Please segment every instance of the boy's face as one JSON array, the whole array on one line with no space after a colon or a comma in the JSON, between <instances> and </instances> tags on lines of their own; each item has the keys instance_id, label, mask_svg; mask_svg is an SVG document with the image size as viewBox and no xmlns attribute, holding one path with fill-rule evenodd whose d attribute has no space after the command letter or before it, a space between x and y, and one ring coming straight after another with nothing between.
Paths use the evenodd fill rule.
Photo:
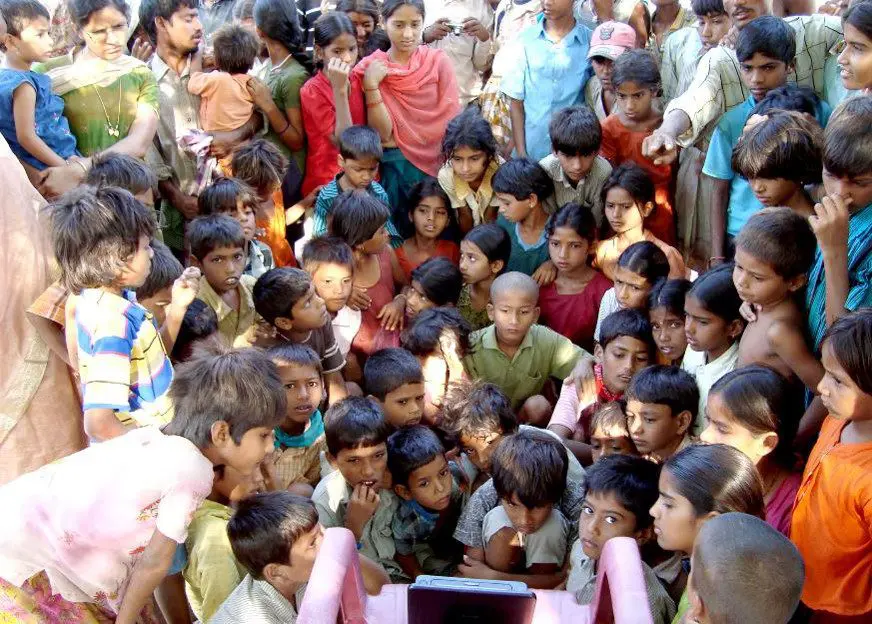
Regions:
<instances>
[{"instance_id":1,"label":"boy's face","mask_svg":"<svg viewBox=\"0 0 872 624\"><path fill-rule=\"evenodd\" d=\"M263 477L262 465L248 476L244 476L230 466L224 466L220 478L217 472L213 484L213 495L216 494L228 504L237 502L254 493L266 491L265 481Z\"/></svg>"},{"instance_id":2,"label":"boy's face","mask_svg":"<svg viewBox=\"0 0 872 624\"><path fill-rule=\"evenodd\" d=\"M619 265L616 265L614 275L615 275L614 284L616 298L622 309L644 309L647 305L648 296L651 290L651 286L646 278L631 271Z\"/></svg>"},{"instance_id":3,"label":"boy's face","mask_svg":"<svg viewBox=\"0 0 872 624\"><path fill-rule=\"evenodd\" d=\"M675 361L685 353L687 345L687 339L684 327L686 320L663 306L654 308L650 312L650 320L654 339L658 349L669 361Z\"/></svg>"},{"instance_id":4,"label":"boy's face","mask_svg":"<svg viewBox=\"0 0 872 624\"><path fill-rule=\"evenodd\" d=\"M790 66L782 61L768 57L757 51L750 59L740 63L740 70L743 81L756 101L760 102L768 92L786 84Z\"/></svg>"},{"instance_id":5,"label":"boy's face","mask_svg":"<svg viewBox=\"0 0 872 624\"><path fill-rule=\"evenodd\" d=\"M208 283L217 294L229 292L238 286L246 263L245 253L242 247L217 247L210 252L201 260L192 257L192 262L200 268Z\"/></svg>"},{"instance_id":6,"label":"boy's face","mask_svg":"<svg viewBox=\"0 0 872 624\"><path fill-rule=\"evenodd\" d=\"M723 4L724 8L734 24L741 29L748 23L754 19L763 15L767 15L769 11L766 6L765 0L724 0Z\"/></svg>"},{"instance_id":7,"label":"boy's face","mask_svg":"<svg viewBox=\"0 0 872 624\"><path fill-rule=\"evenodd\" d=\"M619 336L608 343L605 348L596 344L595 355L602 365L603 373L603 383L611 393L624 393L636 372L648 366L650 358L649 348L647 344L636 338L629 336Z\"/></svg>"},{"instance_id":8,"label":"boy's face","mask_svg":"<svg viewBox=\"0 0 872 624\"><path fill-rule=\"evenodd\" d=\"M618 454L631 455L636 455L638 454L630 438L626 427L613 426L605 429L598 427L592 432L590 443L592 458L594 462L598 461L601 457Z\"/></svg>"},{"instance_id":9,"label":"boy's face","mask_svg":"<svg viewBox=\"0 0 872 624\"><path fill-rule=\"evenodd\" d=\"M628 422L628 428L633 442L641 455L657 454L674 446L685 435L690 423L690 414L685 411L673 417L671 408L666 405L647 403L643 403L635 399L629 399L627 405L626 411Z\"/></svg>"},{"instance_id":10,"label":"boy's face","mask_svg":"<svg viewBox=\"0 0 872 624\"><path fill-rule=\"evenodd\" d=\"M636 516L624 506L614 492L594 492L588 491L582 504L578 530L580 542L585 555L592 559L598 559L606 542L613 537L631 537L635 539L640 539L643 532L636 531L637 521Z\"/></svg>"},{"instance_id":11,"label":"boy's face","mask_svg":"<svg viewBox=\"0 0 872 624\"><path fill-rule=\"evenodd\" d=\"M365 157L360 159L344 158L340 154L339 159L339 166L343 171L349 184L356 189L362 190L367 188L376 177L380 163L378 158L372 157Z\"/></svg>"},{"instance_id":12,"label":"boy's face","mask_svg":"<svg viewBox=\"0 0 872 624\"><path fill-rule=\"evenodd\" d=\"M421 422L424 411L424 398L425 390L423 381L415 383L407 383L386 394L384 401L380 402L386 419L393 427L399 428L416 425Z\"/></svg>"},{"instance_id":13,"label":"boy's face","mask_svg":"<svg viewBox=\"0 0 872 624\"><path fill-rule=\"evenodd\" d=\"M26 20L26 26L20 30L19 36L8 35L6 44L9 49L14 51L23 61L37 62L46 60L53 47L53 41L49 32L50 26L49 20L42 16Z\"/></svg>"},{"instance_id":14,"label":"boy's face","mask_svg":"<svg viewBox=\"0 0 872 624\"><path fill-rule=\"evenodd\" d=\"M749 253L741 247L736 247L735 264L733 272L733 281L740 298L745 302L766 307L779 303L804 286L806 279L804 274L791 279L787 279L777 274L772 266L763 262Z\"/></svg>"},{"instance_id":15,"label":"boy's face","mask_svg":"<svg viewBox=\"0 0 872 624\"><path fill-rule=\"evenodd\" d=\"M256 230L256 216L254 206L242 202L238 200L235 213L230 215L239 222L243 229L244 236L246 241L250 241L254 238Z\"/></svg>"},{"instance_id":16,"label":"boy's face","mask_svg":"<svg viewBox=\"0 0 872 624\"><path fill-rule=\"evenodd\" d=\"M562 169L572 184L578 184L590 171L597 155L597 151L587 155L578 154L570 155L560 151L555 152Z\"/></svg>"},{"instance_id":17,"label":"boy's face","mask_svg":"<svg viewBox=\"0 0 872 624\"><path fill-rule=\"evenodd\" d=\"M615 88L616 100L624 114L629 120L642 121L648 118L651 113L652 106L652 102L656 96L656 91L644 85L632 81L628 81Z\"/></svg>"},{"instance_id":18,"label":"boy's face","mask_svg":"<svg viewBox=\"0 0 872 624\"><path fill-rule=\"evenodd\" d=\"M730 21L726 13L711 13L698 17L697 29L705 51L717 46L729 30L730 26Z\"/></svg>"},{"instance_id":19,"label":"boy's face","mask_svg":"<svg viewBox=\"0 0 872 624\"><path fill-rule=\"evenodd\" d=\"M572 0L544 0L542 4L545 17L547 20L560 19L571 16L573 4Z\"/></svg>"},{"instance_id":20,"label":"boy's face","mask_svg":"<svg viewBox=\"0 0 872 624\"><path fill-rule=\"evenodd\" d=\"M216 436L213 427L213 443L219 450L223 463L233 468L244 477L249 477L257 469L268 453L274 449L274 440L273 429L266 427L255 427L246 432L238 445L231 437L228 429L225 435Z\"/></svg>"},{"instance_id":21,"label":"boy's face","mask_svg":"<svg viewBox=\"0 0 872 624\"><path fill-rule=\"evenodd\" d=\"M182 54L187 55L196 51L200 45L203 35L203 28L198 16L197 9L183 6L173 13L167 21L159 17L155 19L158 32L165 32L170 46Z\"/></svg>"},{"instance_id":22,"label":"boy's face","mask_svg":"<svg viewBox=\"0 0 872 624\"><path fill-rule=\"evenodd\" d=\"M553 509L553 505L549 504L538 507L527 507L518 499L517 494L513 493L509 499L501 498L500 502L509 518L514 528L520 533L527 535L533 534L543 526L550 516Z\"/></svg>"},{"instance_id":23,"label":"boy's face","mask_svg":"<svg viewBox=\"0 0 872 624\"><path fill-rule=\"evenodd\" d=\"M326 263L320 265L311 275L317 295L323 299L327 309L331 314L335 314L345 306L351 294L353 285L353 270L351 266L332 263Z\"/></svg>"},{"instance_id":24,"label":"boy's face","mask_svg":"<svg viewBox=\"0 0 872 624\"><path fill-rule=\"evenodd\" d=\"M158 326L162 326L166 318L165 309L171 302L172 298L172 286L167 286L148 298L138 299L138 302L150 312L152 313Z\"/></svg>"},{"instance_id":25,"label":"boy's face","mask_svg":"<svg viewBox=\"0 0 872 624\"><path fill-rule=\"evenodd\" d=\"M323 540L324 530L321 524L316 522L315 526L309 531L300 535L296 541L292 544L289 555L289 562L285 564L269 564L264 570L272 568L281 574L280 578L270 583L281 589L285 589L282 585L287 584L287 591L292 592L293 588L309 581L318 554ZM272 581L271 574L264 575Z\"/></svg>"},{"instance_id":26,"label":"boy's face","mask_svg":"<svg viewBox=\"0 0 872 624\"><path fill-rule=\"evenodd\" d=\"M310 284L308 292L292 306L291 310L293 329L297 331L308 331L321 328L327 323L331 321L324 300L319 297L315 290L314 284Z\"/></svg>"},{"instance_id":27,"label":"boy's face","mask_svg":"<svg viewBox=\"0 0 872 624\"><path fill-rule=\"evenodd\" d=\"M534 195L526 198L518 199L513 195L509 193L498 193L495 194L498 202L498 212L507 220L511 222L522 222L532 211L536 203L536 199Z\"/></svg>"},{"instance_id":28,"label":"boy's face","mask_svg":"<svg viewBox=\"0 0 872 624\"><path fill-rule=\"evenodd\" d=\"M141 286L145 281L150 273L151 261L154 253L150 245L150 237L141 235L137 250L126 259L126 265L122 268L119 280L121 286L131 289L135 289Z\"/></svg>"},{"instance_id":29,"label":"boy's face","mask_svg":"<svg viewBox=\"0 0 872 624\"><path fill-rule=\"evenodd\" d=\"M406 500L414 500L430 511L442 511L448 508L451 502L452 482L452 476L447 462L444 455L440 454L427 464L413 471L409 474L407 486L399 485L394 486L397 494Z\"/></svg>"},{"instance_id":30,"label":"boy's face","mask_svg":"<svg viewBox=\"0 0 872 624\"><path fill-rule=\"evenodd\" d=\"M419 281L413 279L407 297L407 301L405 309L405 314L410 320L413 319L424 310L435 307L435 304L426 295Z\"/></svg>"},{"instance_id":31,"label":"boy's face","mask_svg":"<svg viewBox=\"0 0 872 624\"><path fill-rule=\"evenodd\" d=\"M771 207L777 207L786 205L788 200L792 198L801 187L800 185L793 181L782 178L771 179L763 178L752 178L747 181L755 196L764 206Z\"/></svg>"},{"instance_id":32,"label":"boy's face","mask_svg":"<svg viewBox=\"0 0 872 624\"><path fill-rule=\"evenodd\" d=\"M387 452L385 442L375 445L341 450L335 458L330 457L331 461L340 472L348 484L352 489L358 485L365 485L376 491L380 490L384 485L387 467Z\"/></svg>"},{"instance_id":33,"label":"boy's face","mask_svg":"<svg viewBox=\"0 0 872 624\"><path fill-rule=\"evenodd\" d=\"M872 173L854 177L838 177L823 168L823 183L828 196L839 195L847 203L850 211L854 212L872 204Z\"/></svg>"},{"instance_id":34,"label":"boy's face","mask_svg":"<svg viewBox=\"0 0 872 624\"><path fill-rule=\"evenodd\" d=\"M489 318L495 325L498 342L502 345L515 348L521 344L530 328L539 318L540 309L537 304L537 299L529 293L519 290L504 289L495 296L487 308Z\"/></svg>"},{"instance_id":35,"label":"boy's face","mask_svg":"<svg viewBox=\"0 0 872 624\"><path fill-rule=\"evenodd\" d=\"M614 62L612 59L601 56L596 56L591 58L591 63L594 70L595 74L599 80L604 91L610 91L614 88L611 80L612 76Z\"/></svg>"},{"instance_id":36,"label":"boy's face","mask_svg":"<svg viewBox=\"0 0 872 624\"><path fill-rule=\"evenodd\" d=\"M829 341L825 341L822 348L822 357L821 361L826 373L817 386L822 401L831 416L845 420L867 420L872 412L872 396L863 391L850 377L834 354Z\"/></svg>"},{"instance_id":37,"label":"boy's face","mask_svg":"<svg viewBox=\"0 0 872 624\"><path fill-rule=\"evenodd\" d=\"M472 463L481 471L486 473L490 473L491 461L491 457L494 450L504 435L498 432L483 432L464 432L460 434L459 439L461 449L467 456Z\"/></svg>"},{"instance_id":38,"label":"boy's face","mask_svg":"<svg viewBox=\"0 0 872 624\"><path fill-rule=\"evenodd\" d=\"M416 233L428 239L435 239L439 237L448 225L449 218L448 209L441 197L437 196L431 196L427 197L423 197L418 204L412 211L410 216Z\"/></svg>"},{"instance_id":39,"label":"boy's face","mask_svg":"<svg viewBox=\"0 0 872 624\"><path fill-rule=\"evenodd\" d=\"M313 367L279 361L274 360L284 387L287 401L287 420L296 424L306 424L321 402L324 396L323 383L320 373Z\"/></svg>"}]
</instances>

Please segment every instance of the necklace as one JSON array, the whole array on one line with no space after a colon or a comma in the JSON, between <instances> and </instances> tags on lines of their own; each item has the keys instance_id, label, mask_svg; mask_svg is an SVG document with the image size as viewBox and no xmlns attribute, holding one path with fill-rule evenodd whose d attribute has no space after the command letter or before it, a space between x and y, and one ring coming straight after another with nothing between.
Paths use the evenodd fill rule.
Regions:
<instances>
[{"instance_id":1,"label":"necklace","mask_svg":"<svg viewBox=\"0 0 872 624\"><path fill-rule=\"evenodd\" d=\"M100 94L98 87L94 85L95 92L97 95L103 109L106 122L104 125L106 131L108 135L117 139L120 137L121 109L122 86L119 79L118 113L116 123L112 125L108 112Z\"/></svg>"}]
</instances>

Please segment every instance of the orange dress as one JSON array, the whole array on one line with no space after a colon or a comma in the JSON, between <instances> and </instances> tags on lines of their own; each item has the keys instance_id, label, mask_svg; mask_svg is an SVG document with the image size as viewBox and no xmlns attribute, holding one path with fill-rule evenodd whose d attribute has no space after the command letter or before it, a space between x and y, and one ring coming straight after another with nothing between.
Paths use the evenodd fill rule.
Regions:
<instances>
[{"instance_id":1,"label":"orange dress","mask_svg":"<svg viewBox=\"0 0 872 624\"><path fill-rule=\"evenodd\" d=\"M268 219L256 219L256 226L259 232L256 238L267 245L272 252L276 267L297 266L293 251L286 237L286 219L281 190L277 190L273 195L274 209L272 216Z\"/></svg>"},{"instance_id":2,"label":"orange dress","mask_svg":"<svg viewBox=\"0 0 872 624\"><path fill-rule=\"evenodd\" d=\"M452 241L444 240L437 241L435 252L432 257L446 257L457 266L459 259L460 254L458 245ZM411 283L411 272L423 263L414 263L407 257L403 245L394 250L400 267L406 276L407 280Z\"/></svg>"}]
</instances>

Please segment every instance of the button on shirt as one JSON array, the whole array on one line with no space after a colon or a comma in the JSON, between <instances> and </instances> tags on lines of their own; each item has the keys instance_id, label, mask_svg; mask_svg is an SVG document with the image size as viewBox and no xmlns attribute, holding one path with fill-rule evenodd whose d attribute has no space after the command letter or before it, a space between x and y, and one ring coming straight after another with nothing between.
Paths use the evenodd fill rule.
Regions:
<instances>
[{"instance_id":1,"label":"button on shirt","mask_svg":"<svg viewBox=\"0 0 872 624\"><path fill-rule=\"evenodd\" d=\"M577 23L574 29L557 42L551 40L545 31L544 16L540 16L536 24L523 31L520 36L521 45L517 47L512 70L503 77L501 89L509 98L524 101L526 146L528 156L538 161L548 155L551 150L548 128L552 112L581 103L586 82L592 73L587 55L592 31L585 26Z\"/></svg>"},{"instance_id":2,"label":"button on shirt","mask_svg":"<svg viewBox=\"0 0 872 624\"><path fill-rule=\"evenodd\" d=\"M600 155L595 158L589 172L575 185L567 178L556 155L550 154L541 160L539 164L548 174L554 184L554 194L544 201L545 211L552 215L561 207L570 202L574 202L590 209L595 217L597 224L601 224L603 217L603 206L601 196L601 191L612 170L611 166L607 160Z\"/></svg>"}]
</instances>

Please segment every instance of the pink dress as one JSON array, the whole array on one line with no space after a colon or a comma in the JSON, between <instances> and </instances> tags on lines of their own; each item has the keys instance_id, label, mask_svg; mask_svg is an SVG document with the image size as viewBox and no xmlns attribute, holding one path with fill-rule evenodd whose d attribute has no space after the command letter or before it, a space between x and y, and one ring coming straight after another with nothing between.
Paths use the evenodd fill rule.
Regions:
<instances>
[{"instance_id":1,"label":"pink dress","mask_svg":"<svg viewBox=\"0 0 872 624\"><path fill-rule=\"evenodd\" d=\"M789 537L793 508L797 493L802 480L802 473L793 473L783 480L765 507L765 518L766 522L783 534Z\"/></svg>"},{"instance_id":2,"label":"pink dress","mask_svg":"<svg viewBox=\"0 0 872 624\"><path fill-rule=\"evenodd\" d=\"M390 257L391 249L385 249L379 256L379 262L380 276L378 281L366 291L371 300L370 308L362 311L360 328L353 341L351 348L365 357L377 350L389 347L395 347L399 345L399 332L395 331L389 332L381 328L381 321L377 316L384 305L391 303L395 295L395 288Z\"/></svg>"}]
</instances>

